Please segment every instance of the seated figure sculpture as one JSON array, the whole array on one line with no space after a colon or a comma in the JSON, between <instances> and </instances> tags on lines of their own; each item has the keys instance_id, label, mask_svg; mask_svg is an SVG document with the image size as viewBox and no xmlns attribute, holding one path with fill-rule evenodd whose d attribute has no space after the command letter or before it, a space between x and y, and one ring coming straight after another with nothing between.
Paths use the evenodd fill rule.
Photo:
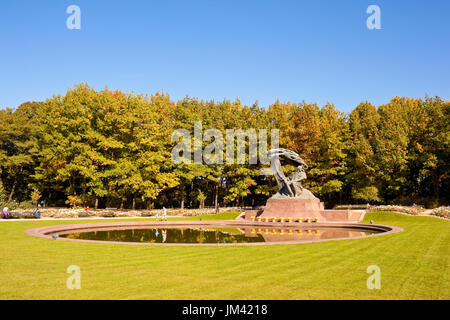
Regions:
<instances>
[{"instance_id":1,"label":"seated figure sculpture","mask_svg":"<svg viewBox=\"0 0 450 320\"><path fill-rule=\"evenodd\" d=\"M279 188L279 191L270 199L317 199L311 192L302 186L301 181L307 178L305 171L308 167L306 163L300 158L298 154L292 151L285 149L280 148L269 150L267 154L271 167ZM284 157L290 163L297 166L297 169L286 178L281 166L280 157Z\"/></svg>"}]
</instances>

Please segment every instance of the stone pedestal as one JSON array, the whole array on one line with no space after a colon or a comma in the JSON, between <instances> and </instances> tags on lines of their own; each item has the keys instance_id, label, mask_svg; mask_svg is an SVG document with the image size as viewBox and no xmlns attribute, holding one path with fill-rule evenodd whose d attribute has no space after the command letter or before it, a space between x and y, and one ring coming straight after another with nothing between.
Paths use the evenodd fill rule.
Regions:
<instances>
[{"instance_id":1,"label":"stone pedestal","mask_svg":"<svg viewBox=\"0 0 450 320\"><path fill-rule=\"evenodd\" d=\"M364 213L364 210L324 210L320 212L323 217L324 217L324 221L349 221L356 222L360 221L363 217Z\"/></svg>"},{"instance_id":2,"label":"stone pedestal","mask_svg":"<svg viewBox=\"0 0 450 320\"><path fill-rule=\"evenodd\" d=\"M278 199L270 198L267 202L264 210L246 210L244 219L249 220L255 220L259 216L263 222L266 217L270 219L283 217L284 219L291 218L295 219L301 217L304 219L309 218L314 219L319 218L321 222L338 222L336 221L356 222L360 221L365 211L347 210L325 210L323 202L316 198L314 199Z\"/></svg>"},{"instance_id":3,"label":"stone pedestal","mask_svg":"<svg viewBox=\"0 0 450 320\"><path fill-rule=\"evenodd\" d=\"M282 217L286 218L290 217L294 218L299 217L307 218L305 217L316 218L323 218L321 212L324 208L323 204L320 200L316 198L317 199L269 199L266 204L264 211L259 216L263 218L266 217L272 218L273 217Z\"/></svg>"}]
</instances>

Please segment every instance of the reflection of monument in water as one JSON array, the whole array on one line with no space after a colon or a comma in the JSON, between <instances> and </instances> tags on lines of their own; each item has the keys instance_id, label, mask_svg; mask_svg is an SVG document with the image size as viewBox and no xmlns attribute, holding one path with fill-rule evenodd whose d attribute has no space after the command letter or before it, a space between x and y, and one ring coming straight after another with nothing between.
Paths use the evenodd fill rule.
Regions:
<instances>
[{"instance_id":1,"label":"reflection of monument in water","mask_svg":"<svg viewBox=\"0 0 450 320\"><path fill-rule=\"evenodd\" d=\"M244 233L246 237L255 237L262 236L265 242L273 242L311 240L325 239L348 238L363 236L366 234L365 231L351 229L335 228L322 228L298 229L288 228L282 229L278 228L250 227L240 229L240 231Z\"/></svg>"},{"instance_id":2,"label":"reflection of monument in water","mask_svg":"<svg viewBox=\"0 0 450 320\"><path fill-rule=\"evenodd\" d=\"M245 212L245 218L260 221L279 221L284 219L288 221L300 221L297 219L302 218L301 222L309 217L312 221L359 221L362 213L349 210L325 210L323 203L308 190L302 186L301 182L307 178L306 173L308 166L298 154L289 150L280 148L268 150L267 155L271 165L271 169L275 177L279 190L276 194L267 200L264 210L250 210ZM295 171L286 177L282 169L280 157L285 159L289 163L297 167Z\"/></svg>"}]
</instances>

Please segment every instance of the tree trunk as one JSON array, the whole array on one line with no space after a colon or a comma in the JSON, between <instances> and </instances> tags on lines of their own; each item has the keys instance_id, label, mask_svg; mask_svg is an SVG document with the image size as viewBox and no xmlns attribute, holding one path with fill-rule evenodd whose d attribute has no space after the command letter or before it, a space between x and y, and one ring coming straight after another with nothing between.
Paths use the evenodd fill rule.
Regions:
<instances>
[{"instance_id":1,"label":"tree trunk","mask_svg":"<svg viewBox=\"0 0 450 320\"><path fill-rule=\"evenodd\" d=\"M190 194L190 208L192 208L193 204L193 180L191 181Z\"/></svg>"},{"instance_id":2,"label":"tree trunk","mask_svg":"<svg viewBox=\"0 0 450 320\"><path fill-rule=\"evenodd\" d=\"M434 168L433 173L433 182L434 196L437 200L439 197L439 176L436 168Z\"/></svg>"},{"instance_id":3,"label":"tree trunk","mask_svg":"<svg viewBox=\"0 0 450 320\"><path fill-rule=\"evenodd\" d=\"M192 209L192 200L194 192L194 183L195 182L191 181L191 190L189 194L190 195L189 202L189 208Z\"/></svg>"},{"instance_id":4,"label":"tree trunk","mask_svg":"<svg viewBox=\"0 0 450 320\"><path fill-rule=\"evenodd\" d=\"M86 193L87 188L86 183L86 177L83 176L82 189L82 194L85 195Z\"/></svg>"},{"instance_id":5,"label":"tree trunk","mask_svg":"<svg viewBox=\"0 0 450 320\"><path fill-rule=\"evenodd\" d=\"M132 209L135 210L136 199L134 195L133 197L132 202Z\"/></svg>"},{"instance_id":6,"label":"tree trunk","mask_svg":"<svg viewBox=\"0 0 450 320\"><path fill-rule=\"evenodd\" d=\"M123 210L124 202L123 198L121 199L120 210Z\"/></svg>"},{"instance_id":7,"label":"tree trunk","mask_svg":"<svg viewBox=\"0 0 450 320\"><path fill-rule=\"evenodd\" d=\"M99 201L98 197L96 197L95 202L95 210L99 209L98 208L98 201Z\"/></svg>"},{"instance_id":8,"label":"tree trunk","mask_svg":"<svg viewBox=\"0 0 450 320\"><path fill-rule=\"evenodd\" d=\"M218 197L219 183L217 183L215 189L215 196L214 203L215 209L217 212L218 204Z\"/></svg>"},{"instance_id":9,"label":"tree trunk","mask_svg":"<svg viewBox=\"0 0 450 320\"><path fill-rule=\"evenodd\" d=\"M18 177L17 179L17 175L15 175L14 182L10 193L8 198L8 202L11 202L14 194L17 183Z\"/></svg>"},{"instance_id":10,"label":"tree trunk","mask_svg":"<svg viewBox=\"0 0 450 320\"><path fill-rule=\"evenodd\" d=\"M75 182L75 177L73 176L72 175L70 181L72 188L73 186L73 194L75 197L76 193Z\"/></svg>"},{"instance_id":11,"label":"tree trunk","mask_svg":"<svg viewBox=\"0 0 450 320\"><path fill-rule=\"evenodd\" d=\"M210 182L206 181L206 186L205 190L209 190L209 183ZM208 196L208 192L206 191L205 193L206 197L205 201L207 201Z\"/></svg>"},{"instance_id":12,"label":"tree trunk","mask_svg":"<svg viewBox=\"0 0 450 320\"><path fill-rule=\"evenodd\" d=\"M180 195L181 193L180 208L183 209L184 209L185 199L185 193L184 186L182 185L180 185Z\"/></svg>"}]
</instances>

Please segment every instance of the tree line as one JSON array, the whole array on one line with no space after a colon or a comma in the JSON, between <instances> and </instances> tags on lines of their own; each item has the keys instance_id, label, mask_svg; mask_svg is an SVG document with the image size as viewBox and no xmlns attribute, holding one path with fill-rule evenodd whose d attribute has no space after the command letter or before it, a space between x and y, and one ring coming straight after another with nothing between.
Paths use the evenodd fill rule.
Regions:
<instances>
[{"instance_id":1,"label":"tree line","mask_svg":"<svg viewBox=\"0 0 450 320\"><path fill-rule=\"evenodd\" d=\"M421 204L432 207L449 202L449 187L450 101L445 101L438 97L419 99L396 97L386 104L378 107L368 102L362 102L349 113L339 112L331 102L321 107L314 103L282 103L278 101L266 108L255 105L243 105L239 100L205 101L189 97L175 102L162 91L151 96L106 89L97 91L85 84L79 84L64 95L56 95L42 102L26 102L14 109L0 109L0 203L17 203L41 200L52 206L80 206L129 208L223 206L243 206L253 203L261 205L278 190L273 176L260 174L262 164L174 164L171 152L177 142L171 139L174 129L186 129L193 134L195 121L202 121L203 129L214 128L225 134L226 129L279 129L279 146L295 151L305 160L309 167L304 185L329 206L340 203L370 203ZM285 166L287 174L296 168Z\"/></svg>"}]
</instances>

